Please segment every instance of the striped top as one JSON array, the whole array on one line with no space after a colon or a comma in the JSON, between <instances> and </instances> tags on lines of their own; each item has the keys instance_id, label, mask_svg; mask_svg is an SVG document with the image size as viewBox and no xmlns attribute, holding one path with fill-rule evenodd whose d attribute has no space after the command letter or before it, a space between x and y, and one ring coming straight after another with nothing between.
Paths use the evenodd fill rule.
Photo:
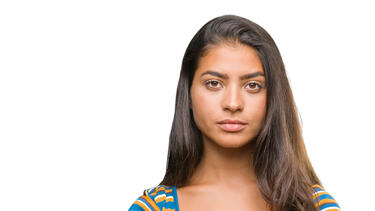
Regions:
<instances>
[{"instance_id":1,"label":"striped top","mask_svg":"<svg viewBox=\"0 0 375 211\"><path fill-rule=\"evenodd\" d=\"M142 195L133 203L129 209L129 211L179 211L179 207L178 203L176 187L172 186L159 185L149 189L144 190ZM313 196L315 206L319 208L319 211L336 211L340 210L340 207L334 198L330 194L326 192L322 186L316 184L312 186L314 191Z\"/></svg>"}]
</instances>

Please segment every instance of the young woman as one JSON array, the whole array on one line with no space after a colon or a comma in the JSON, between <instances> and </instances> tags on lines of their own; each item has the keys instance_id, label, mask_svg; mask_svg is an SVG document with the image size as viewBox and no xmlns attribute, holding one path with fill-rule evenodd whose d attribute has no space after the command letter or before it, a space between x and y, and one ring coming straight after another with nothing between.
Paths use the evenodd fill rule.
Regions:
<instances>
[{"instance_id":1,"label":"young woman","mask_svg":"<svg viewBox=\"0 0 375 211\"><path fill-rule=\"evenodd\" d=\"M306 152L296 107L280 53L272 38L262 27L251 21L235 15L224 15L211 20L202 27L193 38L188 46L183 59L177 90L174 118L170 135L167 166L165 176L158 186L144 190L142 195L130 207L129 211L144 210L192 211L203 210L265 211L270 210L340 210L339 205L332 196L325 191L310 162Z\"/></svg>"}]
</instances>

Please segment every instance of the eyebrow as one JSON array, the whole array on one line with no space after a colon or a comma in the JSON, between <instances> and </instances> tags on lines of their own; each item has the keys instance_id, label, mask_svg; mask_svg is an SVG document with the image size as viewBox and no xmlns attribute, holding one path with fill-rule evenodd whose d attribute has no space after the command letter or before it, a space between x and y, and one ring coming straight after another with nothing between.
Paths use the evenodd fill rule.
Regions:
<instances>
[{"instance_id":1,"label":"eyebrow","mask_svg":"<svg viewBox=\"0 0 375 211\"><path fill-rule=\"evenodd\" d=\"M223 74L212 70L209 70L207 71L203 73L202 73L200 77L201 77L207 74L215 76L220 78L227 79L229 78L227 74ZM243 80L251 78L258 76L263 76L264 78L264 74L262 72L258 71L259 72L256 72L244 75L239 78L242 80Z\"/></svg>"}]
</instances>

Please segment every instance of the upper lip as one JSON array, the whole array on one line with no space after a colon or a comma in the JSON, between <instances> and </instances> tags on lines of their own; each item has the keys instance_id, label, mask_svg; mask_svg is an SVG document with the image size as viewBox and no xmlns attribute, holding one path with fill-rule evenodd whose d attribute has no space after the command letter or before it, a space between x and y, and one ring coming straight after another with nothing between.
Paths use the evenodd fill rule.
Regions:
<instances>
[{"instance_id":1,"label":"upper lip","mask_svg":"<svg viewBox=\"0 0 375 211\"><path fill-rule=\"evenodd\" d=\"M221 121L220 120L219 124L246 124L246 123L239 120L233 119L225 119Z\"/></svg>"}]
</instances>

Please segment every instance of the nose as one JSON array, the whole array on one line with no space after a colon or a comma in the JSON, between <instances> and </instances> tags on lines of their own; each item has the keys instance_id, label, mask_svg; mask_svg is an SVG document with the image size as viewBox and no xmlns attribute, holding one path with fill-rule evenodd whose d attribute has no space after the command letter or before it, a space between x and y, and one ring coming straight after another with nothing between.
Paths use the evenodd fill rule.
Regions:
<instances>
[{"instance_id":1,"label":"nose","mask_svg":"<svg viewBox=\"0 0 375 211\"><path fill-rule=\"evenodd\" d=\"M240 88L234 85L228 87L224 94L222 102L224 104L222 105L224 110L228 110L232 112L238 111L242 111L244 106L243 100L241 95Z\"/></svg>"}]
</instances>

